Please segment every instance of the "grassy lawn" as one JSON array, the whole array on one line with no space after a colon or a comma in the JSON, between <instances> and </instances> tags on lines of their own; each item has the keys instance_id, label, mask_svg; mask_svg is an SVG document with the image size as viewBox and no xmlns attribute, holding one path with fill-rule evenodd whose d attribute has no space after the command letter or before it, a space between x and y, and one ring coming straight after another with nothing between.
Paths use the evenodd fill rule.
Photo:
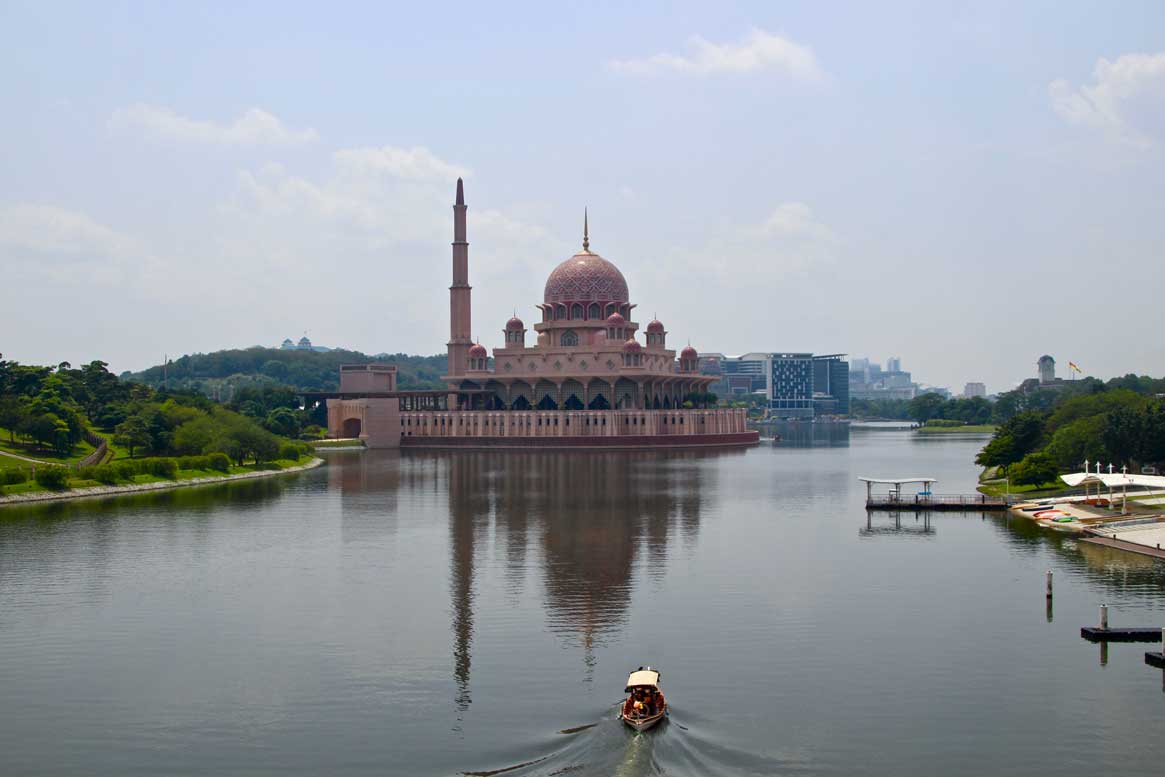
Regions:
<instances>
[{"instance_id":1,"label":"grassy lawn","mask_svg":"<svg viewBox=\"0 0 1165 777\"><path fill-rule=\"evenodd\" d=\"M296 460L279 460L257 464L249 464L241 466L232 465L227 473L214 470L178 470L176 480L180 481L208 477L214 477L264 471L276 471L306 464L312 459L309 455ZM46 490L34 482L30 481L22 484L0 486L0 496L38 492ZM145 484L161 482L167 482L167 478L146 474L135 475L128 481L120 482L115 485ZM77 478L70 478L69 489L89 488L107 485L92 480ZM0 456L0 463L5 459Z\"/></svg>"},{"instance_id":2,"label":"grassy lawn","mask_svg":"<svg viewBox=\"0 0 1165 777\"><path fill-rule=\"evenodd\" d=\"M954 427L942 426L924 426L917 429L916 432L927 434L958 433L994 433L997 428L995 425L987 424L981 425L967 425Z\"/></svg>"},{"instance_id":3,"label":"grassy lawn","mask_svg":"<svg viewBox=\"0 0 1165 777\"><path fill-rule=\"evenodd\" d=\"M977 491L992 496L1002 496L1006 494L1019 495L1034 498L1053 496L1066 490L1067 486L1060 480L1036 485L1024 485L1008 484L1002 479L981 481Z\"/></svg>"},{"instance_id":4,"label":"grassy lawn","mask_svg":"<svg viewBox=\"0 0 1165 777\"><path fill-rule=\"evenodd\" d=\"M18 455L54 463L64 464L77 462L94 451L94 446L84 441L75 445L71 453L63 456L55 451L44 449L18 441L10 443L8 430L0 428L0 450Z\"/></svg>"}]
</instances>

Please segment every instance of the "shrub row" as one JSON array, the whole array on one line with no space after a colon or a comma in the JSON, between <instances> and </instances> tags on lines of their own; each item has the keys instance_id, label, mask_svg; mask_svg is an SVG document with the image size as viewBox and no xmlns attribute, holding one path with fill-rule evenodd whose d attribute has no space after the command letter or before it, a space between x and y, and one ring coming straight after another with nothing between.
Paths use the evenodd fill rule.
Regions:
<instances>
[{"instance_id":1,"label":"shrub row","mask_svg":"<svg viewBox=\"0 0 1165 777\"><path fill-rule=\"evenodd\" d=\"M0 470L0 485L12 485L21 484L27 482L29 475L26 470L19 468Z\"/></svg>"},{"instance_id":2,"label":"shrub row","mask_svg":"<svg viewBox=\"0 0 1165 777\"><path fill-rule=\"evenodd\" d=\"M202 456L184 456L176 458L178 469L185 470L217 471L225 473L229 471L231 461L225 453L216 452Z\"/></svg>"},{"instance_id":3,"label":"shrub row","mask_svg":"<svg viewBox=\"0 0 1165 777\"><path fill-rule=\"evenodd\" d=\"M281 445L279 451L279 458L283 460L297 460L302 456L310 454L312 449L310 444L295 442L288 442Z\"/></svg>"},{"instance_id":4,"label":"shrub row","mask_svg":"<svg viewBox=\"0 0 1165 777\"><path fill-rule=\"evenodd\" d=\"M67 468L58 466L40 466L36 468L35 477L35 481L41 486L50 490L66 490L70 472Z\"/></svg>"}]
</instances>

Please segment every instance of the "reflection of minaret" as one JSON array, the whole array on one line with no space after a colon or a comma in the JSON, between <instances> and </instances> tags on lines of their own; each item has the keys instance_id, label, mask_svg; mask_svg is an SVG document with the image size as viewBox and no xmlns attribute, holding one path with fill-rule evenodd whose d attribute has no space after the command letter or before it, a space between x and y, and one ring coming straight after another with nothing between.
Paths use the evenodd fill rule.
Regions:
<instances>
[{"instance_id":1,"label":"reflection of minaret","mask_svg":"<svg viewBox=\"0 0 1165 777\"><path fill-rule=\"evenodd\" d=\"M471 330L471 288L468 282L468 248L466 224L466 205L464 200L463 183L459 177L457 184L454 211L454 241L452 245L452 284L450 288L450 339L447 345L448 359L447 376L463 376L467 366L467 352L472 343Z\"/></svg>"},{"instance_id":2,"label":"reflection of minaret","mask_svg":"<svg viewBox=\"0 0 1165 777\"><path fill-rule=\"evenodd\" d=\"M476 540L482 521L488 514L488 494L475 477L478 467L478 458L454 455L448 459L448 487L450 510L451 587L454 644L453 648L454 676L457 687L456 699L459 723L472 700L470 694L471 650L474 631L473 600L474 596L473 585Z\"/></svg>"}]
</instances>

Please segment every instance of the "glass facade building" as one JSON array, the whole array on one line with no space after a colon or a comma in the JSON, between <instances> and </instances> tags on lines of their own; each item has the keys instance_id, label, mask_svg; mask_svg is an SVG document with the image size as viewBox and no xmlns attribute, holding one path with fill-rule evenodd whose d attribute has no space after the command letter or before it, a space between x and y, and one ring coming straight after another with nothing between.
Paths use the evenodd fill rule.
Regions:
<instances>
[{"instance_id":1,"label":"glass facade building","mask_svg":"<svg viewBox=\"0 0 1165 777\"><path fill-rule=\"evenodd\" d=\"M722 397L749 394L764 394L771 416L778 418L812 418L817 415L846 415L850 410L849 367L842 354L816 355L805 352L748 353L740 356L707 355L708 361L702 363L702 371L708 374L719 374L722 378L711 389Z\"/></svg>"}]
</instances>

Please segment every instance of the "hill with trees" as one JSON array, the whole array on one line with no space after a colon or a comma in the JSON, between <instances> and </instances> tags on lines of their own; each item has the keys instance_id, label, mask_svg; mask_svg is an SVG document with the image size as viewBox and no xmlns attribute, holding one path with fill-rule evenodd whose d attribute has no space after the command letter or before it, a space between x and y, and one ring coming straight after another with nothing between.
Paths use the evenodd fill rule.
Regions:
<instances>
[{"instance_id":1,"label":"hill with trees","mask_svg":"<svg viewBox=\"0 0 1165 777\"><path fill-rule=\"evenodd\" d=\"M55 366L31 366L0 360L0 493L26 491L35 468L35 482L45 488L126 482L148 482L149 478L176 478L181 469L191 473L226 473L247 468L268 468L274 462L300 462L308 452L308 445L294 441L311 420L290 389L254 388L239 392L243 400L238 404L219 405L201 393L182 389L157 390L145 384L119 380L98 360L74 369L67 361Z\"/></svg>"},{"instance_id":2,"label":"hill with trees","mask_svg":"<svg viewBox=\"0 0 1165 777\"><path fill-rule=\"evenodd\" d=\"M339 349L322 352L253 347L189 355L172 360L166 367L158 365L136 373L128 372L121 374L122 379L147 385L156 388L168 387L193 391L221 399L231 399L240 388L286 386L294 389L322 391L337 389L339 384L339 368L341 364L363 364L378 362L395 364L398 369L398 386L402 389L437 389L445 387L439 379L447 367L447 355L417 356L402 354L382 354L370 356L360 352Z\"/></svg>"}]
</instances>

